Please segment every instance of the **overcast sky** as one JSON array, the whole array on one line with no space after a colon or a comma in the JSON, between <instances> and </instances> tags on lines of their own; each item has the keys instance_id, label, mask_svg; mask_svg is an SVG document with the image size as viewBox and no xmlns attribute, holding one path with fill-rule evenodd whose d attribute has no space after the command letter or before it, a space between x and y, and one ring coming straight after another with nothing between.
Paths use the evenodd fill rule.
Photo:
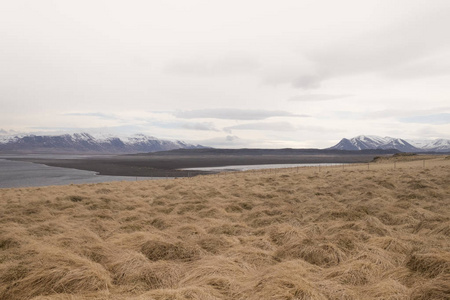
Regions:
<instances>
[{"instance_id":1,"label":"overcast sky","mask_svg":"<svg viewBox=\"0 0 450 300\"><path fill-rule=\"evenodd\" d=\"M196 0L122 1L11 0L0 3L0 132L55 133L80 131L122 134L145 133L159 138L176 139L217 147L331 147L342 138L363 134L418 139L450 138L450 0L308 1L233 1Z\"/></svg>"}]
</instances>

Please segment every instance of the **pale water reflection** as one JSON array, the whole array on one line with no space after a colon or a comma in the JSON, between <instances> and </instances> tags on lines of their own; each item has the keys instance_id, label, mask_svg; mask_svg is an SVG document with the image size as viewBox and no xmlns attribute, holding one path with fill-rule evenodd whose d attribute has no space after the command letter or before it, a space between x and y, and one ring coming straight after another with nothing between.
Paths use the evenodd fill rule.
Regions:
<instances>
[{"instance_id":1,"label":"pale water reflection","mask_svg":"<svg viewBox=\"0 0 450 300\"><path fill-rule=\"evenodd\" d=\"M0 188L25 187L39 186L62 185L105 182L116 181L134 181L139 180L162 179L164 178L146 177L113 176L96 175L96 172L64 168L54 167L22 161L12 161L0 158Z\"/></svg>"},{"instance_id":2,"label":"pale water reflection","mask_svg":"<svg viewBox=\"0 0 450 300\"><path fill-rule=\"evenodd\" d=\"M236 165L216 167L209 167L187 168L182 169L185 170L209 171L213 172L232 171L246 171L250 170L273 169L285 168L302 167L326 166L343 165L342 163L304 163L302 164L272 164L250 165Z\"/></svg>"}]
</instances>

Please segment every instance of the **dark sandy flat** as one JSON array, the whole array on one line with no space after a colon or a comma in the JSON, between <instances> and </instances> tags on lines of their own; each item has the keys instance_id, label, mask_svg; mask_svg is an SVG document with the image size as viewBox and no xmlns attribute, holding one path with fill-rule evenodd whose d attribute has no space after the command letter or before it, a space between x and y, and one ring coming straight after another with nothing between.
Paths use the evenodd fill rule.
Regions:
<instances>
[{"instance_id":1,"label":"dark sandy flat","mask_svg":"<svg viewBox=\"0 0 450 300\"><path fill-rule=\"evenodd\" d=\"M234 165L284 164L334 163L363 163L372 161L375 156L388 155L396 152L384 150L354 151L321 150L315 149L201 149L187 150L183 149L170 151L151 153L113 156L109 155L77 159L52 159L32 158L20 159L51 166L93 171L97 172L101 175L160 177L181 177L212 173L204 171L180 170L184 168L215 167Z\"/></svg>"}]
</instances>

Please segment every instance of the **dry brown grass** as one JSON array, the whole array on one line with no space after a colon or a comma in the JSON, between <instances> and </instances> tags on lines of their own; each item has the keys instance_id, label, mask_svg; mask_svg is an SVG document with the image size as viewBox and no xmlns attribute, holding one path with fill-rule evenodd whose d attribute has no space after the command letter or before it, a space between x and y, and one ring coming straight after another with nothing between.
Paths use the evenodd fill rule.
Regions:
<instances>
[{"instance_id":1,"label":"dry brown grass","mask_svg":"<svg viewBox=\"0 0 450 300\"><path fill-rule=\"evenodd\" d=\"M346 166L242 172L172 180L110 183L33 188L0 189L0 299L69 300L134 299L370 299L450 299L450 160L443 156L381 159L371 164Z\"/></svg>"}]
</instances>

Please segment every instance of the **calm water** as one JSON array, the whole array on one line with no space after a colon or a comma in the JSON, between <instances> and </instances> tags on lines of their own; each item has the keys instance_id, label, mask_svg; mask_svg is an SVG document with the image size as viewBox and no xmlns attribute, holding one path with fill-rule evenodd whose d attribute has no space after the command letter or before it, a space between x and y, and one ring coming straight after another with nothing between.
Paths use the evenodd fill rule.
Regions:
<instances>
[{"instance_id":1,"label":"calm water","mask_svg":"<svg viewBox=\"0 0 450 300\"><path fill-rule=\"evenodd\" d=\"M309 164L275 164L253 165L236 165L232 166L212 167L189 168L183 170L189 170L210 171L219 171L217 172L226 171L245 171L249 170L270 169L283 168L304 167L323 166L344 165L341 163L313 163Z\"/></svg>"},{"instance_id":2,"label":"calm water","mask_svg":"<svg viewBox=\"0 0 450 300\"><path fill-rule=\"evenodd\" d=\"M96 172L64 168L54 167L22 161L10 161L5 158L16 158L33 157L59 159L65 159L87 157L80 155L38 155L8 156L4 155L0 157L0 188L23 187L76 184L108 182L113 181L130 181L143 180L166 179L159 177L141 177L96 175ZM265 165L242 165L202 168L190 168L185 170L199 170L223 172L224 171L241 171L261 169L287 168L326 165L343 165L341 164L269 164Z\"/></svg>"},{"instance_id":3,"label":"calm water","mask_svg":"<svg viewBox=\"0 0 450 300\"><path fill-rule=\"evenodd\" d=\"M113 176L96 175L96 172L64 168L54 167L28 162L6 160L4 156L0 158L0 188L23 187L39 186L60 185L107 182L112 181L133 181L138 180L161 179L163 178L145 177ZM74 158L74 156L60 156L57 158Z\"/></svg>"}]
</instances>

